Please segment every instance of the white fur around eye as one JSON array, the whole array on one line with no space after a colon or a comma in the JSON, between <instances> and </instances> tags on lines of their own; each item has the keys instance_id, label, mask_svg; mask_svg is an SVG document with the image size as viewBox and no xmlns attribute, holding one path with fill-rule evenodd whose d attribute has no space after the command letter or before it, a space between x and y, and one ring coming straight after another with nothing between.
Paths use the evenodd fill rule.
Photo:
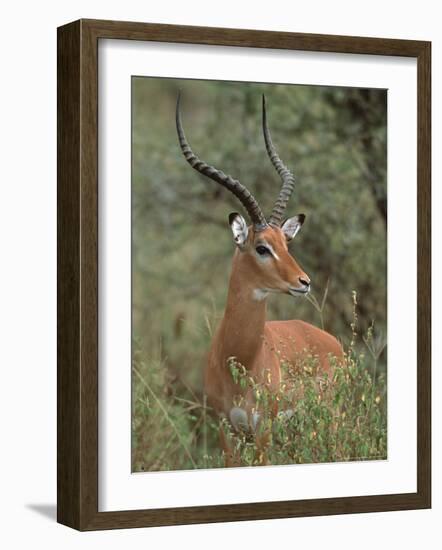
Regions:
<instances>
[{"instance_id":1,"label":"white fur around eye","mask_svg":"<svg viewBox=\"0 0 442 550\"><path fill-rule=\"evenodd\" d=\"M240 247L244 246L247 240L248 234L248 230L247 223L241 215L237 213L232 213L234 214L230 214L229 219L235 243Z\"/></svg>"}]
</instances>

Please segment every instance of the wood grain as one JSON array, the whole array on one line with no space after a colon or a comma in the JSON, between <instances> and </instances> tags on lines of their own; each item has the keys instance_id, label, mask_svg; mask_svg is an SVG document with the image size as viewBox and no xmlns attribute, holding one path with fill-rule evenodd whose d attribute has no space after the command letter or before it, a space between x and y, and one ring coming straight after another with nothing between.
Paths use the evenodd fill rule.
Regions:
<instances>
[{"instance_id":1,"label":"wood grain","mask_svg":"<svg viewBox=\"0 0 442 550\"><path fill-rule=\"evenodd\" d=\"M80 389L81 388L79 343L80 325L80 255L80 185L80 23L76 22L58 32L57 92L58 96L57 139L57 280L57 511L58 521L77 528L80 524L80 505L81 501L80 486L80 416L81 412Z\"/></svg>"}]
</instances>

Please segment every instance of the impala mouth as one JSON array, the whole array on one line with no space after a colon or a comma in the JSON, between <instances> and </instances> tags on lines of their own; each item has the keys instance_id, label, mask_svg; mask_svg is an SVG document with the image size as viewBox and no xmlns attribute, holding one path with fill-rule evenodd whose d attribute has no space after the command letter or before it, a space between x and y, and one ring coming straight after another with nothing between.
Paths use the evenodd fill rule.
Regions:
<instances>
[{"instance_id":1,"label":"impala mouth","mask_svg":"<svg viewBox=\"0 0 442 550\"><path fill-rule=\"evenodd\" d=\"M310 287L302 288L298 289L290 287L289 289L289 293L294 296L305 295L309 293L310 291Z\"/></svg>"}]
</instances>

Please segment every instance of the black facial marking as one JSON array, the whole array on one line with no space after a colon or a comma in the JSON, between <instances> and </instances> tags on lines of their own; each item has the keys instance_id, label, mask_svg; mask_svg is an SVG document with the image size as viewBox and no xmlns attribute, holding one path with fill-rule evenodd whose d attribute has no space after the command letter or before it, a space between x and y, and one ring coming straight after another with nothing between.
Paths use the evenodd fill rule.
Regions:
<instances>
[{"instance_id":1,"label":"black facial marking","mask_svg":"<svg viewBox=\"0 0 442 550\"><path fill-rule=\"evenodd\" d=\"M263 245L259 245L256 247L256 251L259 255L264 256L270 254L270 250L265 246Z\"/></svg>"}]
</instances>

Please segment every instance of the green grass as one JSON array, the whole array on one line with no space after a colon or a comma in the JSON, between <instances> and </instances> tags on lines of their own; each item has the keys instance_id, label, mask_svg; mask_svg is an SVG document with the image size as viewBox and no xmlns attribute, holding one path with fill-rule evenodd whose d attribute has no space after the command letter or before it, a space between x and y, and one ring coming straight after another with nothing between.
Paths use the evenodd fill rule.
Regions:
<instances>
[{"instance_id":1,"label":"green grass","mask_svg":"<svg viewBox=\"0 0 442 550\"><path fill-rule=\"evenodd\" d=\"M387 391L386 368L378 363L385 346L380 336L375 336L373 325L362 338L357 333L356 297L354 293L353 298L353 318L350 341L345 350L345 362L335 366L332 378L317 375L318 361L313 357L306 357L303 362L295 365L281 364L284 376L278 392L270 393L267 388L250 377L244 367L232 359L230 363L230 373L241 392L247 390L253 392L261 419L255 433L234 431L226 420L218 418L207 405L204 394L194 389L175 372L168 369L167 360L147 356L137 343L134 344L133 365L132 462L133 471L173 470L235 466L275 465L382 459L387 459ZM271 415L276 400L279 410L292 410L291 415ZM236 403L241 406L241 395Z\"/></svg>"}]
</instances>

